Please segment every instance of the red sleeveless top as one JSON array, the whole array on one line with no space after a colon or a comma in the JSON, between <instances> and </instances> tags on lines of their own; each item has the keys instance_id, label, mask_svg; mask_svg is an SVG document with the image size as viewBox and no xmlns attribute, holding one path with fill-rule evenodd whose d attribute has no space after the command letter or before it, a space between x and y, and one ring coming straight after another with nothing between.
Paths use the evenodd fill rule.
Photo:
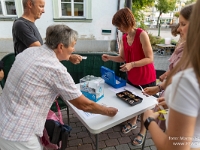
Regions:
<instances>
[{"instance_id":1,"label":"red sleeveless top","mask_svg":"<svg viewBox=\"0 0 200 150\"><path fill-rule=\"evenodd\" d=\"M129 72L128 70L128 79L132 84L137 85L145 85L150 83L156 81L156 72L153 63L151 63L144 66L138 67L136 67L132 68ZM124 34L123 37L123 43L125 59L126 63L137 61L141 60L141 59L145 58L144 51L143 53L142 45L140 41L140 35L143 30L139 28L136 31L135 37L133 42L131 46L128 45L127 40L127 34Z\"/></svg>"}]
</instances>

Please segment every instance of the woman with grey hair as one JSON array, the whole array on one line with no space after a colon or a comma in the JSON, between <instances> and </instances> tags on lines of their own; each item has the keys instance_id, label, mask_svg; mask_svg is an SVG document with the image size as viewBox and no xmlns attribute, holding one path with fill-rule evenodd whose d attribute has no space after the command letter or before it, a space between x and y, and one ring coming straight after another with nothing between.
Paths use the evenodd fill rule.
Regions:
<instances>
[{"instance_id":1,"label":"woman with grey hair","mask_svg":"<svg viewBox=\"0 0 200 150\"><path fill-rule=\"evenodd\" d=\"M64 101L68 101L77 108L87 112L105 115L111 117L115 116L118 110L112 107L106 107L98 104L86 98L76 86L72 78L65 67L59 62L63 60L69 60L70 55L75 51L74 47L78 36L77 32L65 25L54 25L47 28L45 44L39 47L30 47L21 54L17 55L14 63L10 71L4 88L0 98L1 103L0 108L1 111L0 116L0 150L41 150L43 149L39 139L43 134L44 126L49 109L57 96L60 95Z\"/></svg>"}]
</instances>

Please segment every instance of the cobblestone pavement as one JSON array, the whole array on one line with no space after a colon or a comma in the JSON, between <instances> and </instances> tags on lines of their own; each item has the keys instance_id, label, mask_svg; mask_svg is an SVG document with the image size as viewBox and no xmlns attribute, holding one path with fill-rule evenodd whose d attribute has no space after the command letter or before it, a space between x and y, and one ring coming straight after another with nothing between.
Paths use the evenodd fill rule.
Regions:
<instances>
[{"instance_id":1,"label":"cobblestone pavement","mask_svg":"<svg viewBox=\"0 0 200 150\"><path fill-rule=\"evenodd\" d=\"M131 143L134 138L139 132L140 122L138 122L138 127L130 132L126 134L121 133L122 124L118 125L99 134L99 149L104 150L140 150L142 146L133 146ZM65 150L91 150L95 149L94 144L93 146L92 141L85 127L84 126L70 109L70 126L72 127L71 136L70 138L69 136L69 145L67 149ZM167 70L169 65L168 60L170 56L169 55L165 56L160 56L155 53L154 56L154 64L156 69L161 70ZM147 136L145 144L145 150L156 150L156 149L149 133L147 131ZM66 124L67 122L67 114L65 110L62 110L64 121ZM8 53L0 53L0 58L1 58L7 54ZM94 136L92 135L93 140L94 140Z\"/></svg>"}]
</instances>

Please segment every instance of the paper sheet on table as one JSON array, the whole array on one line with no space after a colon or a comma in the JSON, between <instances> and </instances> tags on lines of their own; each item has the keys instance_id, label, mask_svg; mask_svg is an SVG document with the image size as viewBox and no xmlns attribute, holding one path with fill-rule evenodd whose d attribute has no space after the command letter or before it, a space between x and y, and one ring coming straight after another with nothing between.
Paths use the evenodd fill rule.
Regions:
<instances>
[{"instance_id":1,"label":"paper sheet on table","mask_svg":"<svg viewBox=\"0 0 200 150\"><path fill-rule=\"evenodd\" d=\"M90 119L100 115L101 114L95 114L87 112L85 112L81 110L79 110L80 114L86 119Z\"/></svg>"},{"instance_id":2,"label":"paper sheet on table","mask_svg":"<svg viewBox=\"0 0 200 150\"><path fill-rule=\"evenodd\" d=\"M116 88L118 89L111 87L109 87L110 90L116 93L120 93L119 92L125 91L124 87L120 88Z\"/></svg>"},{"instance_id":3,"label":"paper sheet on table","mask_svg":"<svg viewBox=\"0 0 200 150\"><path fill-rule=\"evenodd\" d=\"M90 119L100 115L101 114L95 114L87 112L85 112L81 110L79 110L79 111L84 118L86 119ZM103 103L99 104L107 107L107 105Z\"/></svg>"},{"instance_id":4,"label":"paper sheet on table","mask_svg":"<svg viewBox=\"0 0 200 150\"><path fill-rule=\"evenodd\" d=\"M109 87L110 90L116 93L117 93L127 90L134 94L136 94L134 90L130 85L126 85L126 86L119 88L115 89L117 88Z\"/></svg>"}]
</instances>

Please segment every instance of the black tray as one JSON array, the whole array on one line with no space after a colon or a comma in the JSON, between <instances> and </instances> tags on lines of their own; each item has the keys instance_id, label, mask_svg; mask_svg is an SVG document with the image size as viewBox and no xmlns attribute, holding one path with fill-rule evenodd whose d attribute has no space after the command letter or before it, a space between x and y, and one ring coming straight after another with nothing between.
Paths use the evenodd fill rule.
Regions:
<instances>
[{"instance_id":1,"label":"black tray","mask_svg":"<svg viewBox=\"0 0 200 150\"><path fill-rule=\"evenodd\" d=\"M116 94L116 96L125 102L132 106L133 106L142 102L143 98L142 98L138 96L137 96L129 91L127 90L120 92Z\"/></svg>"}]
</instances>

